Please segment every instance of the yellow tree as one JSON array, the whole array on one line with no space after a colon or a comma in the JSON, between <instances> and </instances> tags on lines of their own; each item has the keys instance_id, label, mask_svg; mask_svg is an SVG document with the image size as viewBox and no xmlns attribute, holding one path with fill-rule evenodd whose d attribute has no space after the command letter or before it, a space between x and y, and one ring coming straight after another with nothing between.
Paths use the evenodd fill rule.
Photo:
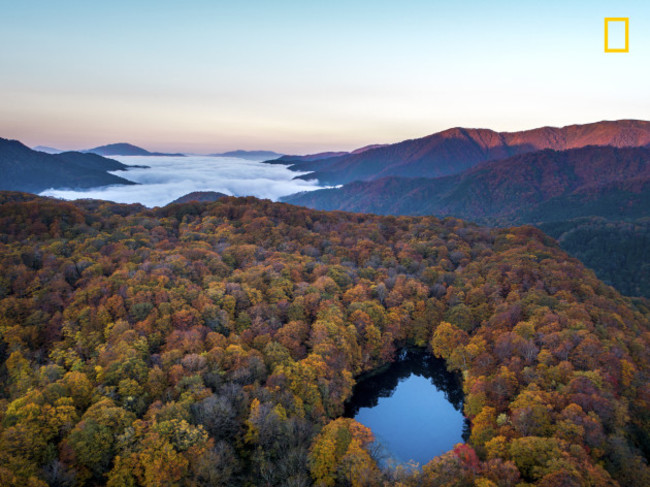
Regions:
<instances>
[{"instance_id":1,"label":"yellow tree","mask_svg":"<svg viewBox=\"0 0 650 487\"><path fill-rule=\"evenodd\" d=\"M365 482L377 477L379 470L368 452L367 448L374 440L372 433L368 428L349 418L339 418L327 424L315 439L310 449L309 458L309 466L312 477L317 485L326 487L335 485L337 481L342 480L356 487L369 485Z\"/></svg>"}]
</instances>

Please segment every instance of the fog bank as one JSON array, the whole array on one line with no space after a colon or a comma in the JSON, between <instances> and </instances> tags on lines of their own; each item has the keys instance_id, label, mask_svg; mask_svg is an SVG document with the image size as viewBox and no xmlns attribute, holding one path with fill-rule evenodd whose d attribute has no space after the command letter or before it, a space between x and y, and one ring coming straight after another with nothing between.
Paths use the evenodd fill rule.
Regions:
<instances>
[{"instance_id":1,"label":"fog bank","mask_svg":"<svg viewBox=\"0 0 650 487\"><path fill-rule=\"evenodd\" d=\"M306 181L292 178L304 173L295 172L282 165L270 164L235 158L199 156L175 157L116 156L112 158L128 165L145 165L149 168L135 168L124 171L116 171L111 173L140 184L125 186L113 186L80 190L71 190L49 189L40 195L68 199L91 198L107 200L122 203L140 203L149 207L163 206L188 193L195 191L214 191L236 196L253 196L274 200L296 192L320 189L316 181Z\"/></svg>"}]
</instances>

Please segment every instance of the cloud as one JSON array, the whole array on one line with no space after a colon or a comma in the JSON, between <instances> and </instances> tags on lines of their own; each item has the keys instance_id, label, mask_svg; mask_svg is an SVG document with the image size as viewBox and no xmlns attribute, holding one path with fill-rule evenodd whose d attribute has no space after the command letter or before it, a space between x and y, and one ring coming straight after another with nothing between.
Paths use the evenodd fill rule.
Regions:
<instances>
[{"instance_id":1,"label":"cloud","mask_svg":"<svg viewBox=\"0 0 650 487\"><path fill-rule=\"evenodd\" d=\"M124 186L111 186L81 190L63 190L51 189L44 191L40 195L68 199L91 198L124 203L140 203L150 207L165 205L179 197L194 191L214 191L236 196L254 196L273 200L297 192L321 189L316 180L306 181L292 178L304 173L290 171L287 166L263 163L234 158L198 156L178 157L112 157L128 165L145 165L149 168L135 168L124 171L116 171L112 173L140 184Z\"/></svg>"}]
</instances>

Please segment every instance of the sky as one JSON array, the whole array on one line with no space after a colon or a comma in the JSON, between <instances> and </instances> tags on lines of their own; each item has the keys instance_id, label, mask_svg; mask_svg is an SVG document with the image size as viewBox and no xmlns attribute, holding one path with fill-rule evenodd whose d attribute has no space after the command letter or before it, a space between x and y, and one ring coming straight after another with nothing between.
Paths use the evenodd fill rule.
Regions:
<instances>
[{"instance_id":1,"label":"sky","mask_svg":"<svg viewBox=\"0 0 650 487\"><path fill-rule=\"evenodd\" d=\"M151 150L202 153L236 149L267 149L289 154L352 149L373 143L388 143L422 136L459 125L512 131L547 125L557 126L625 118L650 119L650 1L544 0L441 1L437 0L299 0L74 1L0 0L0 137L19 139L27 144L77 150L115 142L130 142ZM604 53L604 17L630 17L630 53Z\"/></svg>"}]
</instances>

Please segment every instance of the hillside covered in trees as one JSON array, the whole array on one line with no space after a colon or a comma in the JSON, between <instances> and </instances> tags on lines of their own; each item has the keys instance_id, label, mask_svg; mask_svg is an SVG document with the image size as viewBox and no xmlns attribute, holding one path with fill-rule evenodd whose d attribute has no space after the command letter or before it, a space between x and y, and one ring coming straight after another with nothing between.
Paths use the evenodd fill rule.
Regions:
<instances>
[{"instance_id":1,"label":"hillside covered in trees","mask_svg":"<svg viewBox=\"0 0 650 487\"><path fill-rule=\"evenodd\" d=\"M650 217L627 221L611 221L603 218L593 217L591 218L579 218L567 221L552 222L539 224L538 227L547 234L557 239L563 249L589 267L594 269L601 280L613 286L625 295L650 297Z\"/></svg>"},{"instance_id":2,"label":"hillside covered in trees","mask_svg":"<svg viewBox=\"0 0 650 487\"><path fill-rule=\"evenodd\" d=\"M96 201L63 202L19 193L0 193L0 485L57 486L414 486L650 486L650 310L646 302L622 297L535 228L487 229L452 218L379 216L317 211L251 198L222 198L213 203L174 204L155 209ZM463 378L465 413L471 423L470 440L416 470L381 470L372 455L372 432L352 419L341 417L357 377L391 361L400 347L429 347Z\"/></svg>"},{"instance_id":3,"label":"hillside covered in trees","mask_svg":"<svg viewBox=\"0 0 650 487\"><path fill-rule=\"evenodd\" d=\"M484 224L509 225L532 224L590 216L619 219L647 217L650 211L650 148L590 147L562 151L544 150L482 164L459 175L440 178L389 178L366 182L357 182L340 187L302 193L284 198L286 202L324 210L338 210L380 214L453 216Z\"/></svg>"}]
</instances>

